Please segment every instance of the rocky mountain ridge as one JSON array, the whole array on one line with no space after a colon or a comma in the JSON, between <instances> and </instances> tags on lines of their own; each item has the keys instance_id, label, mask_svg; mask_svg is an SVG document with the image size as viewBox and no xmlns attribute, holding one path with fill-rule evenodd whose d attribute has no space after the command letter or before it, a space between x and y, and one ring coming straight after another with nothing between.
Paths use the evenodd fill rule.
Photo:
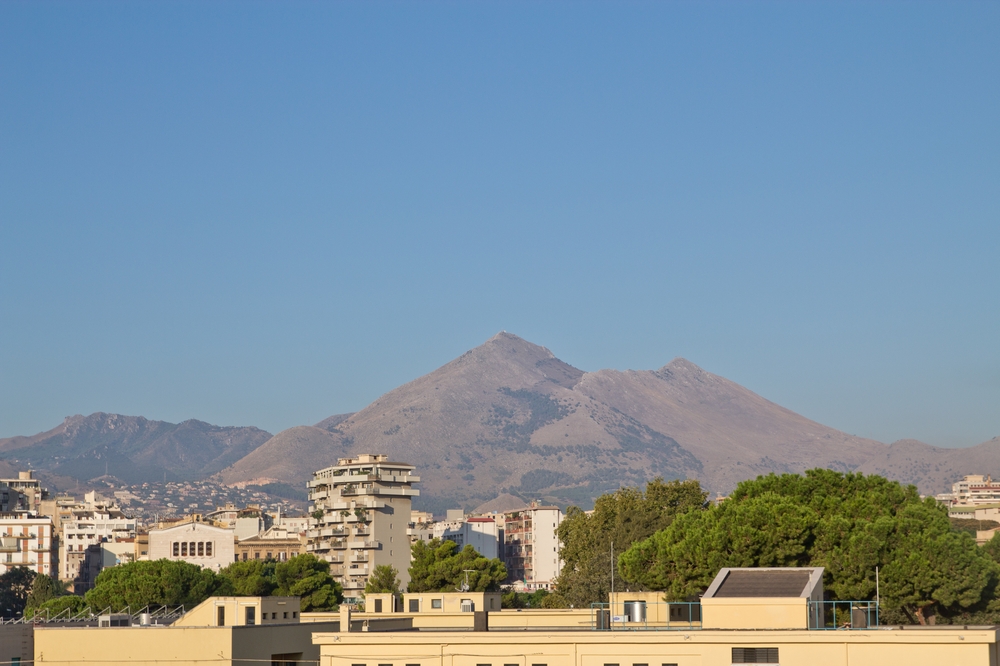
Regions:
<instances>
[{"instance_id":1,"label":"rocky mountain ridge","mask_svg":"<svg viewBox=\"0 0 1000 666\"><path fill-rule=\"evenodd\" d=\"M679 357L657 370L584 372L561 361L548 350L505 331L432 372L387 393L359 412L332 416L314 425L292 427L273 436L257 428L221 427L193 420L178 424L104 413L70 417L57 428L34 436L0 439L0 466L8 469L31 467L47 474L82 480L109 475L128 481L207 478L231 485L287 484L300 489L317 469L336 463L337 458L364 452L380 452L416 465L422 479L417 507L437 511L460 505L470 509L502 497L504 502L536 498L555 503L588 505L600 493L625 485L638 485L653 477L697 478L712 492L727 493L741 480L772 472L800 472L813 466L878 474L916 485L924 493L942 492L965 473L1000 474L1000 437L965 449L943 449L907 439L890 445L849 435L810 420Z\"/></svg>"}]
</instances>

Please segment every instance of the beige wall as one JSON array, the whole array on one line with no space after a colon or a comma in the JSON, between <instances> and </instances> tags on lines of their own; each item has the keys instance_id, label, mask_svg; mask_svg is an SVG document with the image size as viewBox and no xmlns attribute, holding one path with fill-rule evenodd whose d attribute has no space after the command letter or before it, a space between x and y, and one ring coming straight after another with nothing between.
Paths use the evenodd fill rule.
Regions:
<instances>
[{"instance_id":1,"label":"beige wall","mask_svg":"<svg viewBox=\"0 0 1000 666\"><path fill-rule=\"evenodd\" d=\"M418 600L420 613L460 613L462 600L471 600L474 604L474 611L499 611L501 607L501 592L422 592L418 593L403 593L402 612L410 612L410 600ZM440 602L440 608L434 608L435 602Z\"/></svg>"},{"instance_id":2,"label":"beige wall","mask_svg":"<svg viewBox=\"0 0 1000 666\"><path fill-rule=\"evenodd\" d=\"M115 627L109 628L40 626L35 628L34 663L64 666L83 664L127 664L131 666L203 666L207 664L232 665L261 664L268 666L273 655L292 654L303 660L317 660L319 648L311 641L312 631L335 631L339 625L333 623L305 625L296 624L244 627Z\"/></svg>"},{"instance_id":3,"label":"beige wall","mask_svg":"<svg viewBox=\"0 0 1000 666\"><path fill-rule=\"evenodd\" d=\"M519 632L515 635L500 631L483 632L315 634L314 639L321 647L321 666L379 665L464 666L517 664L521 666L604 666L611 663L623 666L674 664L681 666L731 666L733 647L777 647L782 666L996 666L996 629L932 629L833 631L686 631L560 632Z\"/></svg>"},{"instance_id":4,"label":"beige wall","mask_svg":"<svg viewBox=\"0 0 1000 666\"><path fill-rule=\"evenodd\" d=\"M169 528L149 530L149 560L167 559L185 561L217 572L235 561L235 539L233 531L198 522L187 522ZM172 546L173 542L197 543L213 543L212 556L197 555L174 556Z\"/></svg>"},{"instance_id":5,"label":"beige wall","mask_svg":"<svg viewBox=\"0 0 1000 666\"><path fill-rule=\"evenodd\" d=\"M701 599L702 619L702 626L707 629L808 629L808 598L748 598L718 597Z\"/></svg>"},{"instance_id":6,"label":"beige wall","mask_svg":"<svg viewBox=\"0 0 1000 666\"><path fill-rule=\"evenodd\" d=\"M247 608L253 608L254 624L261 625L299 623L300 597L211 597L188 612L176 622L173 626L219 626L219 608L223 609L224 626L245 626L247 622Z\"/></svg>"},{"instance_id":7,"label":"beige wall","mask_svg":"<svg viewBox=\"0 0 1000 666\"><path fill-rule=\"evenodd\" d=\"M224 627L115 627L107 628L38 626L35 631L35 663L65 666L87 663L126 663L130 666L195 666L207 659L232 659L232 629Z\"/></svg>"}]
</instances>

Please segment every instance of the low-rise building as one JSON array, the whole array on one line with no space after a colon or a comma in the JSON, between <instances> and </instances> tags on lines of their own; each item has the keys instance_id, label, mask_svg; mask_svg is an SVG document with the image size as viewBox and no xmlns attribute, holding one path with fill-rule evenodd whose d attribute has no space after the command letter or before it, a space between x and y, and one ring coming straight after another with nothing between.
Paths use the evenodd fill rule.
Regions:
<instances>
[{"instance_id":1,"label":"low-rise building","mask_svg":"<svg viewBox=\"0 0 1000 666\"><path fill-rule=\"evenodd\" d=\"M267 538L255 536L237 541L235 545L235 559L239 561L256 560L268 560L285 561L304 552L305 547L301 539L297 537L289 538Z\"/></svg>"},{"instance_id":2,"label":"low-rise building","mask_svg":"<svg viewBox=\"0 0 1000 666\"><path fill-rule=\"evenodd\" d=\"M167 559L185 561L217 572L235 561L235 538L233 530L195 521L149 530L149 560Z\"/></svg>"},{"instance_id":3,"label":"low-rise building","mask_svg":"<svg viewBox=\"0 0 1000 666\"><path fill-rule=\"evenodd\" d=\"M312 641L313 632L334 632L339 630L339 621L303 624L299 621L299 597L212 597L185 614L170 625L142 626L140 617L124 616L124 623L109 622L110 626L84 626L65 623L40 624L34 628L34 663L67 666L79 664L128 664L132 666L203 666L208 663L223 666L245 666L249 664L267 664L271 666L288 666L318 663L320 650Z\"/></svg>"},{"instance_id":4,"label":"low-rise building","mask_svg":"<svg viewBox=\"0 0 1000 666\"><path fill-rule=\"evenodd\" d=\"M723 569L700 602L662 602L662 592L620 593L612 596L611 603L588 609L532 609L491 612L448 612L445 608L391 611L385 598L382 612L368 612L343 620L339 633L315 633L312 640L320 646L320 666L555 666L729 666L733 664L852 666L883 666L901 664L961 664L965 666L996 666L1000 652L996 626L879 627L875 601L823 601L822 569ZM308 619L328 619L322 613Z\"/></svg>"}]
</instances>

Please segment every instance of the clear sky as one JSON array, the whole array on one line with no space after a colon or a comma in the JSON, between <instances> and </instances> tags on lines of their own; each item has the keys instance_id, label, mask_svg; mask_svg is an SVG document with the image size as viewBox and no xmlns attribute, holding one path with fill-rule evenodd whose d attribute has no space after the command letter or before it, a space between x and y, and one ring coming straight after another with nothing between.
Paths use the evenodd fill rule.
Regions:
<instances>
[{"instance_id":1,"label":"clear sky","mask_svg":"<svg viewBox=\"0 0 1000 666\"><path fill-rule=\"evenodd\" d=\"M682 356L828 426L885 441L909 437L940 445L972 445L1000 434L1000 3L996 2L507 3L0 2L0 437L54 428L66 415L102 411L279 430L355 409L507 329L581 368L651 369Z\"/></svg>"}]
</instances>

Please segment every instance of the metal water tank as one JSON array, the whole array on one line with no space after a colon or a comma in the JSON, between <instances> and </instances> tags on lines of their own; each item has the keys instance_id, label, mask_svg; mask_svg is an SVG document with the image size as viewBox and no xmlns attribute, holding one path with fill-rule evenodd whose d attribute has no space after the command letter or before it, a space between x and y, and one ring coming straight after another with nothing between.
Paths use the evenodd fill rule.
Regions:
<instances>
[{"instance_id":1,"label":"metal water tank","mask_svg":"<svg viewBox=\"0 0 1000 666\"><path fill-rule=\"evenodd\" d=\"M646 622L646 603L643 601L625 601L624 606L625 614L628 622Z\"/></svg>"},{"instance_id":2,"label":"metal water tank","mask_svg":"<svg viewBox=\"0 0 1000 666\"><path fill-rule=\"evenodd\" d=\"M152 616L149 612L144 612L139 615L139 626L150 626L152 623Z\"/></svg>"}]
</instances>

